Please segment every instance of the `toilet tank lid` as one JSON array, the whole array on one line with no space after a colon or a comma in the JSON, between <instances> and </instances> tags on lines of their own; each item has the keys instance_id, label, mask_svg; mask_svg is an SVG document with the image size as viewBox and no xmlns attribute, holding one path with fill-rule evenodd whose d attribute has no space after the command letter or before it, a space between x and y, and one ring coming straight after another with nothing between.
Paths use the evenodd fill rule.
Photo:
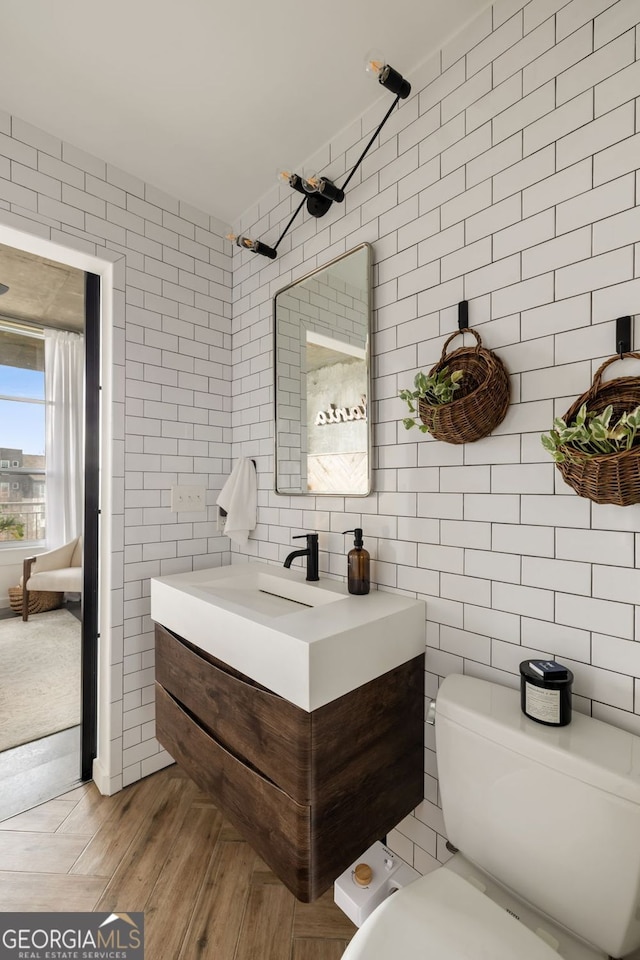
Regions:
<instances>
[{"instance_id":1,"label":"toilet tank lid","mask_svg":"<svg viewBox=\"0 0 640 960\"><path fill-rule=\"evenodd\" d=\"M501 685L471 677L453 674L442 682L436 700L436 739L440 719L465 727L477 737L491 741L553 769L565 775L640 805L640 737L574 711L571 723L563 727L545 726L527 718L520 709L520 692Z\"/></svg>"}]
</instances>

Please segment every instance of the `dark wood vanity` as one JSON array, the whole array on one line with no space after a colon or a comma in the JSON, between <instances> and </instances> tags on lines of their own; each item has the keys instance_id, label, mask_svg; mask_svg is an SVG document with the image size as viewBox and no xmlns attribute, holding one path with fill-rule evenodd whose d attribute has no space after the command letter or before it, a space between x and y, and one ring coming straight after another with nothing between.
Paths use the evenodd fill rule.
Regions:
<instances>
[{"instance_id":1,"label":"dark wood vanity","mask_svg":"<svg viewBox=\"0 0 640 960\"><path fill-rule=\"evenodd\" d=\"M299 900L310 901L321 895L365 848L397 825L423 798L424 690L424 654L418 656L345 695L308 713L156 624L156 703L158 740L201 788L212 796L215 803Z\"/></svg>"}]
</instances>

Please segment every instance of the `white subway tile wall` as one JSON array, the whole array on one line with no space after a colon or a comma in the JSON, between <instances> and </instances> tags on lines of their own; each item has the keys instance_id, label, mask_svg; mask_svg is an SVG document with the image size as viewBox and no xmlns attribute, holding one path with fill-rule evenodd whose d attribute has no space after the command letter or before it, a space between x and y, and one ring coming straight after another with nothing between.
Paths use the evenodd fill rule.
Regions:
<instances>
[{"instance_id":1,"label":"white subway tile wall","mask_svg":"<svg viewBox=\"0 0 640 960\"><path fill-rule=\"evenodd\" d=\"M153 625L150 619L150 577L230 562L228 542L217 530L214 504L231 464L231 320L232 266L229 244L222 238L227 229L213 218L22 121L4 114L0 141L0 223L115 262L117 266L113 339L113 429L113 504L111 717L110 788L112 792L172 762L155 738ZM207 513L171 513L170 488L175 483L200 483L207 488Z\"/></svg>"},{"instance_id":2,"label":"white subway tile wall","mask_svg":"<svg viewBox=\"0 0 640 960\"><path fill-rule=\"evenodd\" d=\"M323 575L344 577L347 545L338 531L362 525L377 585L427 600L427 694L434 697L440 677L456 670L517 687L519 661L530 656L558 656L575 671L575 707L638 733L640 650L640 507L598 506L575 496L561 480L538 438L588 385L600 361L615 352L615 317L640 313L640 12L637 0L498 0L412 76L412 97L401 105L349 188L344 206L336 205L321 221L297 220L275 263L234 250L233 454L256 457L259 473L259 530L244 552L280 563L289 551L291 536L306 529L319 530ZM364 240L374 248L374 493L366 499L277 497L273 494L272 375L268 364L249 382L246 363L270 350L271 297L276 290ZM492 437L461 448L402 428L403 405L396 393L439 357L446 336L456 328L456 302L468 298L471 323L503 359L512 377L512 407ZM448 856L443 840L433 731L428 727L425 748L425 801L388 836L393 848L423 873ZM339 180L355 159L385 107L383 101L329 146L324 173ZM275 190L242 219L241 228L273 243L292 212L294 196Z\"/></svg>"}]
</instances>

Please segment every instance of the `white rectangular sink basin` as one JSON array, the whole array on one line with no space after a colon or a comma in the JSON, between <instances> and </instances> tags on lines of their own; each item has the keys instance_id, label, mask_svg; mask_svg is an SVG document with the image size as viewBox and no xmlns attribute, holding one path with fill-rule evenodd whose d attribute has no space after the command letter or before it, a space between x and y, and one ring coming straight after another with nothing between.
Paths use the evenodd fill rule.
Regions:
<instances>
[{"instance_id":1,"label":"white rectangular sink basin","mask_svg":"<svg viewBox=\"0 0 640 960\"><path fill-rule=\"evenodd\" d=\"M219 599L230 601L248 609L273 617L277 617L298 611L303 607L310 608L344 599L341 594L317 588L312 584L287 578L277 577L261 571L255 576L253 572L249 575L225 576L201 587L204 591Z\"/></svg>"},{"instance_id":2,"label":"white rectangular sink basin","mask_svg":"<svg viewBox=\"0 0 640 960\"><path fill-rule=\"evenodd\" d=\"M154 620L191 643L307 711L312 711L425 652L425 602L375 590L365 596L351 596L344 584L322 578L317 582L306 582L302 570L289 570L259 561L151 579L151 615Z\"/></svg>"}]
</instances>

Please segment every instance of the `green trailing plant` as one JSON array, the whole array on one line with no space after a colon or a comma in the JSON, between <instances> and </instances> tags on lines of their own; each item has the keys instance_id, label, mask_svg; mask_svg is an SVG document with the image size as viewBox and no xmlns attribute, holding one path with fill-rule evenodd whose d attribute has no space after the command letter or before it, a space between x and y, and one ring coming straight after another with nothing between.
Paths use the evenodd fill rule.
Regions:
<instances>
[{"instance_id":1,"label":"green trailing plant","mask_svg":"<svg viewBox=\"0 0 640 960\"><path fill-rule=\"evenodd\" d=\"M0 515L0 539L2 539L2 535L6 534L12 539L24 539L24 523L20 521L14 516L4 514L6 515Z\"/></svg>"},{"instance_id":2,"label":"green trailing plant","mask_svg":"<svg viewBox=\"0 0 640 960\"><path fill-rule=\"evenodd\" d=\"M418 403L421 399L427 404L435 406L449 403L454 399L454 395L465 373L461 370L457 370L450 373L448 367L444 367L438 371L429 375L419 372L414 379L414 390L405 389L399 392L399 397L407 403L412 416L403 419L403 424L406 429L410 429L415 425L419 425L419 429L425 433L429 430L428 426L422 423L418 424Z\"/></svg>"},{"instance_id":3,"label":"green trailing plant","mask_svg":"<svg viewBox=\"0 0 640 960\"><path fill-rule=\"evenodd\" d=\"M573 422L568 424L561 418L554 419L554 427L549 433L541 435L541 442L557 464L572 458L572 450L589 456L598 456L626 451L640 444L640 406L629 412L623 413L614 425L612 424L613 406L609 404L601 414L589 413L585 402L580 408Z\"/></svg>"}]
</instances>

